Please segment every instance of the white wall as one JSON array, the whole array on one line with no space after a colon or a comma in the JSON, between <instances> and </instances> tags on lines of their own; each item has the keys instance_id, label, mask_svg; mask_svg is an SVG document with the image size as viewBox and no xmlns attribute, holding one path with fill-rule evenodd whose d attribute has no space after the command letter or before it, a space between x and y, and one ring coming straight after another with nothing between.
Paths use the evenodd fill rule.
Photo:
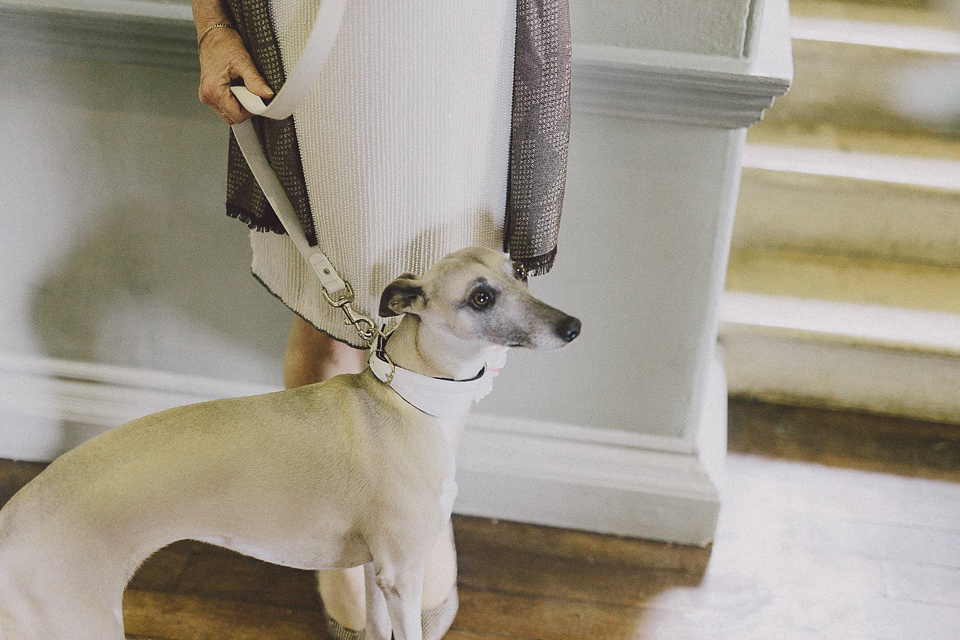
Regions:
<instances>
[{"instance_id":1,"label":"white wall","mask_svg":"<svg viewBox=\"0 0 960 640\"><path fill-rule=\"evenodd\" d=\"M70 61L58 48L24 54L5 48L0 69L0 141L18 152L2 157L0 213L8 233L0 265L10 276L0 317L0 350L277 385L287 312L249 277L244 225L223 216L226 130L196 99L196 71L98 61ZM568 192L557 271L533 286L585 321L584 336L566 353L514 359L515 381L483 408L494 413L677 436L689 423L695 389L688 371L702 369L705 330L709 331L709 274L723 252L714 239L725 222L715 218L716 201L730 198L729 156L732 131L578 113L573 124ZM572 2L576 42L620 44L620 33L630 33L630 46L649 40L649 48L700 50L699 37L729 44L705 47L735 54L745 38L746 0L687 3L670 8L659 2ZM592 386L597 399L586 404L579 390ZM664 362L674 362L676 373L661 373Z\"/></svg>"},{"instance_id":2,"label":"white wall","mask_svg":"<svg viewBox=\"0 0 960 640\"><path fill-rule=\"evenodd\" d=\"M749 16L753 3L749 0L639 0L570 0L574 41L581 44L608 45L618 47L737 57L743 55L748 36Z\"/></svg>"},{"instance_id":3,"label":"white wall","mask_svg":"<svg viewBox=\"0 0 960 640\"><path fill-rule=\"evenodd\" d=\"M0 351L276 384L287 313L250 278L246 229L223 215L227 129L196 101L196 73L143 66L67 60L57 56L4 54L0 70L0 140L5 151L0 159L0 223L5 231L0 269L6 276L0 316Z\"/></svg>"}]
</instances>

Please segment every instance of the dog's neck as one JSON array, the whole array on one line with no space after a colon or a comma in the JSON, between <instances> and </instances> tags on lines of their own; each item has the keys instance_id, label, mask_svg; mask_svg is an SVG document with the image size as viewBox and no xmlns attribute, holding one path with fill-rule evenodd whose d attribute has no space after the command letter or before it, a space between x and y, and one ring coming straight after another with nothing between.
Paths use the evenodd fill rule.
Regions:
<instances>
[{"instance_id":1,"label":"dog's neck","mask_svg":"<svg viewBox=\"0 0 960 640\"><path fill-rule=\"evenodd\" d=\"M371 373L398 394L408 403L424 413L440 420L446 440L454 448L466 417L475 402L487 395L492 390L492 377L498 369L488 369L482 356L490 350L490 345L481 345L468 349L464 347L444 350L433 341L434 334L421 322L410 316L410 320L404 319L383 347L386 357L377 351L371 352L369 363ZM463 354L465 364L453 361L457 351ZM430 358L424 355L425 350L417 346L429 344Z\"/></svg>"},{"instance_id":2,"label":"dog's neck","mask_svg":"<svg viewBox=\"0 0 960 640\"><path fill-rule=\"evenodd\" d=\"M404 368L428 377L455 380L468 380L474 378L483 370L491 345L478 340L464 340L451 335L446 331L438 330L423 322L417 316L408 314L404 316L398 326L392 333L386 348L387 354L394 363Z\"/></svg>"}]
</instances>

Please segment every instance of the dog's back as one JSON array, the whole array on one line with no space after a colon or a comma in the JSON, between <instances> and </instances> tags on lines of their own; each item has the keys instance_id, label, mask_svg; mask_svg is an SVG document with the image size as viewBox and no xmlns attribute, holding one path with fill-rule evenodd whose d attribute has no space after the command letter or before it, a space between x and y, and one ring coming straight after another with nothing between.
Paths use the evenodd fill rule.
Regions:
<instances>
[{"instance_id":1,"label":"dog's back","mask_svg":"<svg viewBox=\"0 0 960 640\"><path fill-rule=\"evenodd\" d=\"M423 428L422 418L367 373L278 393L180 407L142 418L111 430L60 457L0 509L0 633L6 630L6 640L123 640L120 604L124 587L139 564L154 551L178 539L200 539L275 563L304 568L352 566L371 560L363 529L375 526L384 504L399 505L410 497L401 477L383 483L383 475L395 456L424 456L422 461L412 460L418 483L423 473L434 474L437 486L453 471L427 452L442 444L442 437ZM356 506L364 501L383 503L360 511L370 522L358 521ZM415 416L415 428L403 416ZM394 403L385 412L382 402ZM371 492L380 485L385 493Z\"/></svg>"}]
</instances>

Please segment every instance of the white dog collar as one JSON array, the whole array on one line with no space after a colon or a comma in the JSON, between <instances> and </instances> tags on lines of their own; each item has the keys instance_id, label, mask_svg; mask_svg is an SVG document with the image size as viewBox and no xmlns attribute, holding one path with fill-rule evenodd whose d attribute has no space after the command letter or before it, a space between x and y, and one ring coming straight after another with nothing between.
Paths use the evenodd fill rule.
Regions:
<instances>
[{"instance_id":1,"label":"white dog collar","mask_svg":"<svg viewBox=\"0 0 960 640\"><path fill-rule=\"evenodd\" d=\"M443 419L455 419L463 417L475 402L487 396L492 390L492 380L500 370L488 364L474 379L462 381L429 377L391 364L383 359L376 350L372 350L368 362L371 370L376 377L389 386L407 402L424 413Z\"/></svg>"}]
</instances>

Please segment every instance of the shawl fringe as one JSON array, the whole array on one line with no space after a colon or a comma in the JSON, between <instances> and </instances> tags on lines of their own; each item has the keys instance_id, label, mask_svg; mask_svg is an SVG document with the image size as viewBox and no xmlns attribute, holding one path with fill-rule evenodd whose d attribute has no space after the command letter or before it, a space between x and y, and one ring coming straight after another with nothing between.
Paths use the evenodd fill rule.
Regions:
<instances>
[{"instance_id":1,"label":"shawl fringe","mask_svg":"<svg viewBox=\"0 0 960 640\"><path fill-rule=\"evenodd\" d=\"M269 217L258 215L248 209L230 202L226 202L226 213L228 217L235 219L243 223L249 228L254 231L261 232L269 232L282 235L286 235L286 231L279 219L275 217L271 220Z\"/></svg>"},{"instance_id":2,"label":"shawl fringe","mask_svg":"<svg viewBox=\"0 0 960 640\"><path fill-rule=\"evenodd\" d=\"M513 258L515 262L519 263L525 268L526 272L529 276L537 276L544 275L550 271L553 266L557 253L557 247L554 247L550 252L544 255L531 258Z\"/></svg>"}]
</instances>

